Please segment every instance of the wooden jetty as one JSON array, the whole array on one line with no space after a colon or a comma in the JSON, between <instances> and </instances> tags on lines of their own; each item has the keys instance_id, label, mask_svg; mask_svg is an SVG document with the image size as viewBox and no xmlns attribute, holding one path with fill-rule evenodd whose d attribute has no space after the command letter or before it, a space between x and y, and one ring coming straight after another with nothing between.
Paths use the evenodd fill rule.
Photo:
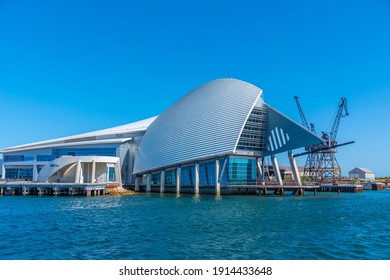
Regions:
<instances>
[{"instance_id":1,"label":"wooden jetty","mask_svg":"<svg viewBox=\"0 0 390 280\"><path fill-rule=\"evenodd\" d=\"M220 195L279 195L283 196L290 192L294 195L303 195L307 192L313 192L315 196L320 187L315 185L300 186L296 185L284 185L269 184L265 185L230 185L227 187L220 187ZM199 194L215 194L215 186L201 186L199 189ZM194 186L181 185L180 188L180 194L194 194ZM164 193L176 193L176 186L166 185L164 189ZM154 193L161 193L160 186L156 185L152 185L149 192ZM138 192L148 192L146 186L147 185L140 185ZM125 187L132 190L136 190L135 189L134 185L129 185Z\"/></svg>"},{"instance_id":2,"label":"wooden jetty","mask_svg":"<svg viewBox=\"0 0 390 280\"><path fill-rule=\"evenodd\" d=\"M321 184L319 191L322 192L336 192L340 193L341 192L354 193L358 193L363 191L363 187L362 185L350 184L331 185L327 185L323 184L322 186Z\"/></svg>"},{"instance_id":3,"label":"wooden jetty","mask_svg":"<svg viewBox=\"0 0 390 280\"><path fill-rule=\"evenodd\" d=\"M317 195L317 192L334 192L339 194L342 192L346 192L355 193L363 191L363 186L361 185L344 184L340 185L324 185L314 184L302 185L302 186L290 184L286 185L270 184L258 184L254 185L230 185L227 187L220 187L220 195L278 195L283 196L288 194L297 195L303 195L307 192ZM152 185L149 191L145 185L141 184L136 192L142 192L161 193L161 189L159 185ZM215 186L201 186L199 189L199 194L215 194ZM182 185L180 188L180 194L194 194L194 186L186 185ZM176 186L170 185L164 185L164 193L177 193L177 189ZM129 185L125 187L132 190L136 190L134 185Z\"/></svg>"},{"instance_id":4,"label":"wooden jetty","mask_svg":"<svg viewBox=\"0 0 390 280\"><path fill-rule=\"evenodd\" d=\"M107 194L112 189L118 187L118 184L102 183L86 183L82 184L70 183L46 183L22 182L0 182L0 195L16 195L61 196L98 196ZM293 195L303 195L307 192L311 192L315 195L319 192L336 192L339 194L342 192L349 192L354 193L363 191L363 185L305 185L301 186L297 185L284 185L270 184L260 185L230 185L227 187L221 187L220 194L225 195L276 195L285 196L289 191ZM215 186L204 186L199 188L199 194L215 194ZM194 194L194 186L181 186L180 193L185 194ZM167 185L164 190L165 193L176 193L176 187ZM152 186L149 192L161 192L160 186ZM146 186L141 185L138 191L147 192ZM128 186L130 190L133 186Z\"/></svg>"},{"instance_id":5,"label":"wooden jetty","mask_svg":"<svg viewBox=\"0 0 390 280\"><path fill-rule=\"evenodd\" d=\"M253 194L258 195L268 195L268 194L285 196L287 192L291 192L292 195L303 195L307 192L313 192L315 196L320 186L312 185L305 185L301 186L297 185L274 185L233 185L228 187L229 193L236 192L240 195L244 194L247 195ZM222 193L222 187L221 190Z\"/></svg>"},{"instance_id":6,"label":"wooden jetty","mask_svg":"<svg viewBox=\"0 0 390 280\"><path fill-rule=\"evenodd\" d=\"M368 183L364 183L363 185L363 189L366 190L370 190L377 191L384 190L386 185L384 184L386 183L376 182L370 182Z\"/></svg>"},{"instance_id":7,"label":"wooden jetty","mask_svg":"<svg viewBox=\"0 0 390 280\"><path fill-rule=\"evenodd\" d=\"M107 187L107 183L87 183L83 184L67 183L43 183L21 182L8 182L4 183L0 183L0 195L21 195L28 196L26 195L51 196L98 196L106 194Z\"/></svg>"}]
</instances>

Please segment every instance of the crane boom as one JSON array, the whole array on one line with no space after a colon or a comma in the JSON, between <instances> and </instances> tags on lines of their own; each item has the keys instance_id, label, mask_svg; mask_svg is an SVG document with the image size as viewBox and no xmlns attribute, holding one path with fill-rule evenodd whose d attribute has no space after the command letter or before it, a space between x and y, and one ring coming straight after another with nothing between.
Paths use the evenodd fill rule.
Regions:
<instances>
[{"instance_id":1,"label":"crane boom","mask_svg":"<svg viewBox=\"0 0 390 280\"><path fill-rule=\"evenodd\" d=\"M341 169L335 155L337 152L336 148L339 147L354 143L354 141L341 144L337 144L336 140L341 118L349 115L347 105L347 99L342 97L337 109L336 117L334 121L330 132L322 132L322 137L323 142L305 147L305 152L293 156L296 157L307 155L304 171L304 176L307 176L311 180L319 182L333 182L334 185L340 182L342 174ZM308 123L297 96L294 96L299 112L303 126L307 129L316 134L314 123Z\"/></svg>"},{"instance_id":2,"label":"crane boom","mask_svg":"<svg viewBox=\"0 0 390 280\"><path fill-rule=\"evenodd\" d=\"M330 141L332 142L336 141L337 134L341 118L342 117L347 116L349 115L347 105L347 100L344 96L341 100L340 105L339 103L337 114L332 127L330 134ZM345 111L345 114L342 113Z\"/></svg>"},{"instance_id":3,"label":"crane boom","mask_svg":"<svg viewBox=\"0 0 390 280\"><path fill-rule=\"evenodd\" d=\"M305 155L316 153L323 151L328 150L331 148L325 145L322 145L322 147L320 146L316 149L309 151L293 155L295 157L299 157ZM339 144L337 144L331 147L332 149L336 149L335 148L355 143L355 141L350 141L345 143Z\"/></svg>"},{"instance_id":4,"label":"crane boom","mask_svg":"<svg viewBox=\"0 0 390 280\"><path fill-rule=\"evenodd\" d=\"M315 128L314 124L312 123L310 123L310 128L312 133L313 132L315 134L317 134Z\"/></svg>"},{"instance_id":5,"label":"crane boom","mask_svg":"<svg viewBox=\"0 0 390 280\"><path fill-rule=\"evenodd\" d=\"M294 98L296 102L299 112L303 126L310 130L310 128L307 121L302 108L301 107L300 103L298 99L298 96L294 96Z\"/></svg>"}]
</instances>

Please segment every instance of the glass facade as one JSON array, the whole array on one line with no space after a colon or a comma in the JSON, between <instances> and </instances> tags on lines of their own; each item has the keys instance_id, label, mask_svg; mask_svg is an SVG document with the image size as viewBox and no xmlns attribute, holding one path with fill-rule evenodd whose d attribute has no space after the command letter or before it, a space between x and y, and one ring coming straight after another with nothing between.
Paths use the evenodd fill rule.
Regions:
<instances>
[{"instance_id":1,"label":"glass facade","mask_svg":"<svg viewBox=\"0 0 390 280\"><path fill-rule=\"evenodd\" d=\"M176 176L177 172L176 169L171 169L173 170L167 170L165 173L165 185L169 186L170 185L176 185Z\"/></svg>"},{"instance_id":2,"label":"glass facade","mask_svg":"<svg viewBox=\"0 0 390 280\"><path fill-rule=\"evenodd\" d=\"M154 185L160 185L161 177L161 173L152 173L151 176L151 184Z\"/></svg>"},{"instance_id":3,"label":"glass facade","mask_svg":"<svg viewBox=\"0 0 390 280\"><path fill-rule=\"evenodd\" d=\"M215 176L215 161L209 161L211 162L200 163L199 166L199 186L215 186L216 179Z\"/></svg>"},{"instance_id":4,"label":"glass facade","mask_svg":"<svg viewBox=\"0 0 390 280\"><path fill-rule=\"evenodd\" d=\"M33 178L33 169L31 168L7 168L6 170L6 174L5 179L12 180L12 179L17 180L32 180Z\"/></svg>"},{"instance_id":5,"label":"glass facade","mask_svg":"<svg viewBox=\"0 0 390 280\"><path fill-rule=\"evenodd\" d=\"M194 186L194 170L194 165L189 165L191 166L186 166L181 168L181 186Z\"/></svg>"},{"instance_id":6,"label":"glass facade","mask_svg":"<svg viewBox=\"0 0 390 280\"><path fill-rule=\"evenodd\" d=\"M51 161L57 158L56 156L52 155L37 155L37 161Z\"/></svg>"},{"instance_id":7,"label":"glass facade","mask_svg":"<svg viewBox=\"0 0 390 280\"><path fill-rule=\"evenodd\" d=\"M108 167L108 181L111 182L116 182L116 180L115 167Z\"/></svg>"},{"instance_id":8,"label":"glass facade","mask_svg":"<svg viewBox=\"0 0 390 280\"><path fill-rule=\"evenodd\" d=\"M255 151L261 151L265 150L266 144L266 140L265 136L266 132L267 114L266 107L264 106L262 107L254 107L245 125L239 140L237 147L237 149Z\"/></svg>"},{"instance_id":9,"label":"glass facade","mask_svg":"<svg viewBox=\"0 0 390 280\"><path fill-rule=\"evenodd\" d=\"M258 182L257 162L258 158L231 156L226 158L219 158L219 165L220 187L225 187L239 185L254 185ZM216 182L219 178L216 178L215 169L215 160L208 161L199 163L199 187L215 187ZM185 166L181 168L181 186L188 187L193 187L195 184L195 162L194 164ZM177 168L165 171L165 186L175 186L176 184ZM151 173L151 184L159 186L161 181L161 172ZM147 174L143 174L140 184L146 184L147 180L146 179Z\"/></svg>"},{"instance_id":10,"label":"glass facade","mask_svg":"<svg viewBox=\"0 0 390 280\"><path fill-rule=\"evenodd\" d=\"M11 162L24 161L24 155L4 155L4 162Z\"/></svg>"},{"instance_id":11,"label":"glass facade","mask_svg":"<svg viewBox=\"0 0 390 280\"><path fill-rule=\"evenodd\" d=\"M257 159L245 158L240 158L230 157L229 160L228 176L229 178L229 185L252 185L256 184L256 177Z\"/></svg>"},{"instance_id":12,"label":"glass facade","mask_svg":"<svg viewBox=\"0 0 390 280\"><path fill-rule=\"evenodd\" d=\"M32 156L16 155L4 155L4 162L12 162L25 161L23 162L30 161L34 161L34 157Z\"/></svg>"},{"instance_id":13,"label":"glass facade","mask_svg":"<svg viewBox=\"0 0 390 280\"><path fill-rule=\"evenodd\" d=\"M116 156L116 148L56 148L52 150L52 155L37 155L36 158L37 161L51 161L62 156ZM17 155L4 155L4 162L19 162L33 161L35 160L35 156Z\"/></svg>"},{"instance_id":14,"label":"glass facade","mask_svg":"<svg viewBox=\"0 0 390 280\"><path fill-rule=\"evenodd\" d=\"M65 155L72 156L116 156L116 148L57 148L52 150L52 155L57 157L57 158Z\"/></svg>"}]
</instances>

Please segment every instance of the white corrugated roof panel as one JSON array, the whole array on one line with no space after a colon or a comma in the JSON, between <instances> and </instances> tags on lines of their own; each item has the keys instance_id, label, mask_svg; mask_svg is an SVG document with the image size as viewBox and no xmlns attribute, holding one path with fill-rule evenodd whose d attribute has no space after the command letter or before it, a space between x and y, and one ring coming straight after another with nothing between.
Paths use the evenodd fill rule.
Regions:
<instances>
[{"instance_id":1,"label":"white corrugated roof panel","mask_svg":"<svg viewBox=\"0 0 390 280\"><path fill-rule=\"evenodd\" d=\"M134 174L198 159L234 152L241 132L246 120L254 106L259 99L262 91L257 87L246 82L234 79L218 79L205 84L195 89L180 99L159 116L149 127L141 142L135 162Z\"/></svg>"},{"instance_id":2,"label":"white corrugated roof panel","mask_svg":"<svg viewBox=\"0 0 390 280\"><path fill-rule=\"evenodd\" d=\"M150 118L127 124L110 128L100 130L81 134L49 140L27 144L6 148L0 151L6 153L12 151L34 149L45 147L46 148L51 146L49 145L55 145L65 143L70 140L73 142L79 142L83 141L88 142L92 140L87 138L92 137L106 136L120 134L126 134L146 131L147 127L158 117L156 116Z\"/></svg>"}]
</instances>

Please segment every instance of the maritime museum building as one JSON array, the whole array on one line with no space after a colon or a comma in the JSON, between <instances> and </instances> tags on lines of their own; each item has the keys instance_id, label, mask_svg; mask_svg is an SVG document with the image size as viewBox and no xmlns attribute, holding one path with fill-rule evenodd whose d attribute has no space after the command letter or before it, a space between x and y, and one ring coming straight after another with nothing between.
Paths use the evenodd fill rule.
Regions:
<instances>
[{"instance_id":1,"label":"maritime museum building","mask_svg":"<svg viewBox=\"0 0 390 280\"><path fill-rule=\"evenodd\" d=\"M295 180L299 183L299 178L292 150L318 143L322 141L319 137L264 102L262 90L252 84L234 79L219 79L204 84L185 95L161 114L159 116L121 126L73 136L3 149L2 179L11 180L28 180L40 182L75 183L113 182L134 186L135 190L170 192L215 192L239 185L252 185L261 184L264 179L264 158L271 157L277 180L282 182L275 154L288 151L292 169L296 171Z\"/></svg>"}]
</instances>

